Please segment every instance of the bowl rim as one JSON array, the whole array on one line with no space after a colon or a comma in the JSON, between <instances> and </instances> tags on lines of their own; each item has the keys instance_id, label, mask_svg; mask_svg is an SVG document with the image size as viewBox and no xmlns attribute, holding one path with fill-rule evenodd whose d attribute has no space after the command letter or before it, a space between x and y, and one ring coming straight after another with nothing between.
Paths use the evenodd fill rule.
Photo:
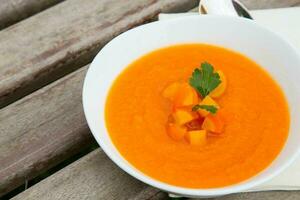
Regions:
<instances>
[{"instance_id":1,"label":"bowl rim","mask_svg":"<svg viewBox=\"0 0 300 200\"><path fill-rule=\"evenodd\" d=\"M225 18L252 26L275 36L276 40L280 40L284 43L296 54L298 58L300 58L300 54L296 48L287 40L277 33L272 31L265 27L251 20L243 18L230 16L208 15L196 15L194 16L186 16L178 18L152 22L147 24L144 24L129 30L121 34L114 38L99 51L93 60L86 74L84 81L82 95L82 100L84 113L89 127L93 135L97 142L108 157L118 166L124 171L135 178L147 184L159 189L170 193L175 194L183 195L187 197L210 197L224 195L228 194L241 192L259 185L273 178L279 174L294 162L300 153L300 147L298 147L297 151L292 154L289 159L276 169L275 169L273 173L261 178L257 180L247 180L237 183L240 185L235 185L235 184L217 188L209 188L205 189L189 188L178 186L173 185L160 181L145 174L133 166L124 162L119 160L115 154L111 152L107 144L100 139L100 135L93 126L91 121L93 120L92 117L89 117L89 112L87 108L89 102L86 93L89 82L89 75L91 72L91 68L96 67L95 64L97 57L103 50L103 49L107 48L109 43L121 37L126 37L126 35L136 30L141 29L147 26L155 26L158 24L165 24L193 19L202 18L206 18L207 20ZM118 150L115 146L115 148L123 159L127 161ZM106 134L109 134L107 130L105 130ZM284 146L282 149L286 147Z\"/></svg>"}]
</instances>

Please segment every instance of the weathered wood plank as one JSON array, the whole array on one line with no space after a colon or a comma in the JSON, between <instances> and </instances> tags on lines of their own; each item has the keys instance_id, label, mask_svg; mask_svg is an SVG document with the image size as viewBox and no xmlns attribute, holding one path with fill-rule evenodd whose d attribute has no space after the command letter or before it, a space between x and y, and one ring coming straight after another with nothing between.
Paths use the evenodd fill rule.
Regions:
<instances>
[{"instance_id":1,"label":"weathered wood plank","mask_svg":"<svg viewBox=\"0 0 300 200\"><path fill-rule=\"evenodd\" d=\"M145 199L165 199L167 196L156 189L149 187L133 178L129 176L110 161L104 153L100 150L95 150L95 151L65 168L54 175L46 179L39 183L31 189L31 188L13 199L31 200L38 199L48 200L59 199L70 199L74 200L78 199L82 200L83 199L116 199L118 200L125 199L123 200L136 199L140 200Z\"/></svg>"},{"instance_id":2,"label":"weathered wood plank","mask_svg":"<svg viewBox=\"0 0 300 200\"><path fill-rule=\"evenodd\" d=\"M144 184L132 178L126 174L108 159L101 150L95 150L95 151L63 169L59 171L59 172L44 180L15 197L14 200L36 200L41 199L45 200L60 199L69 199L76 200L87 199L91 200L95 199L129 199L134 200L157 199L168 199L166 194L158 190ZM275 199L278 200L296 200L300 199L300 191L296 191L284 192L276 191L274 192L262 192L237 194L209 199L212 200L258 200L256 199L271 200Z\"/></svg>"},{"instance_id":3,"label":"weathered wood plank","mask_svg":"<svg viewBox=\"0 0 300 200\"><path fill-rule=\"evenodd\" d=\"M90 144L93 140L88 128L83 112L81 100L81 89L83 84L83 80L87 66L79 70L18 101L0 110L0 196L23 183L27 180L48 169L59 162L76 153L86 146Z\"/></svg>"},{"instance_id":4,"label":"weathered wood plank","mask_svg":"<svg viewBox=\"0 0 300 200\"><path fill-rule=\"evenodd\" d=\"M87 63L91 61L100 48L111 39L122 32L144 22L151 20L160 12L172 12L189 10L197 5L197 0L150 0L136 1L126 0L122 1L116 0L91 0L87 1L77 0L67 0L38 14L0 32L0 108L35 90Z\"/></svg>"},{"instance_id":5,"label":"weathered wood plank","mask_svg":"<svg viewBox=\"0 0 300 200\"><path fill-rule=\"evenodd\" d=\"M32 15L41 11L58 3L64 0L0 0L0 29L2 29Z\"/></svg>"},{"instance_id":6,"label":"weathered wood plank","mask_svg":"<svg viewBox=\"0 0 300 200\"><path fill-rule=\"evenodd\" d=\"M239 0L249 9L262 9L279 8L295 6L300 3L300 0Z\"/></svg>"}]
</instances>

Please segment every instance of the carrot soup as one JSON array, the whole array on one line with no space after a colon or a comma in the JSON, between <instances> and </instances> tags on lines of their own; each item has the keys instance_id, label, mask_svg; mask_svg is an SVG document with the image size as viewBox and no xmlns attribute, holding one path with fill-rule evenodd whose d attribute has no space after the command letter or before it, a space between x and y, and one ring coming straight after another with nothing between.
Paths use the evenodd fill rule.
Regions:
<instances>
[{"instance_id":1,"label":"carrot soup","mask_svg":"<svg viewBox=\"0 0 300 200\"><path fill-rule=\"evenodd\" d=\"M211 188L222 187L241 182L252 177L268 167L280 152L284 145L288 135L290 121L288 106L283 93L275 81L257 64L241 54L219 47L201 44L183 44L160 49L143 56L128 66L117 78L113 84L107 97L105 110L106 126L113 143L124 158L140 171L153 178L172 185L191 188Z\"/></svg>"}]
</instances>

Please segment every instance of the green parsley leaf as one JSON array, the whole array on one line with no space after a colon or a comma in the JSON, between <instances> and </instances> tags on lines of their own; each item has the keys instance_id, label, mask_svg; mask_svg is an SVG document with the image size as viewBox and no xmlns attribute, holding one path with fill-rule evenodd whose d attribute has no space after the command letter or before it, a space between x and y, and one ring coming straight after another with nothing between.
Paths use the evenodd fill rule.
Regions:
<instances>
[{"instance_id":1,"label":"green parsley leaf","mask_svg":"<svg viewBox=\"0 0 300 200\"><path fill-rule=\"evenodd\" d=\"M221 82L220 77L218 73L214 72L214 69L212 65L206 62L205 62L201 64L201 70L200 68L196 68L192 74L192 76L189 80L189 84L194 88L196 89L196 90L202 97L203 98L206 96L218 86Z\"/></svg>"},{"instance_id":2,"label":"green parsley leaf","mask_svg":"<svg viewBox=\"0 0 300 200\"><path fill-rule=\"evenodd\" d=\"M195 105L194 107L193 105L192 111L196 111L200 109L204 109L209 112L213 114L215 114L217 112L218 108L212 105Z\"/></svg>"}]
</instances>

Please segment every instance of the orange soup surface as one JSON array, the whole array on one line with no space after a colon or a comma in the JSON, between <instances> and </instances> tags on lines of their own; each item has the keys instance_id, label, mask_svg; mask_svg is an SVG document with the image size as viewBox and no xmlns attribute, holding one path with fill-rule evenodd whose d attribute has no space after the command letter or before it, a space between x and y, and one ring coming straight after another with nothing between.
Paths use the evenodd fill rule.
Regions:
<instances>
[{"instance_id":1,"label":"orange soup surface","mask_svg":"<svg viewBox=\"0 0 300 200\"><path fill-rule=\"evenodd\" d=\"M173 185L191 188L211 188L227 186L243 181L257 174L271 164L283 147L287 137L290 123L288 106L282 91L273 79L258 65L244 56L226 49L214 46L199 44L189 44L172 46L154 51L140 58L128 66L115 81L108 95L105 111L107 128L114 144L124 158L140 171L149 176L160 181ZM166 133L166 123L172 107L168 99L162 97L162 92L167 85L177 81L187 81L194 69L204 62L210 62L216 70L222 70L227 77L227 87L225 93L217 100L224 114L225 126L223 134L215 137L209 137L207 143L201 146L190 145L185 141L174 141Z\"/></svg>"}]
</instances>

